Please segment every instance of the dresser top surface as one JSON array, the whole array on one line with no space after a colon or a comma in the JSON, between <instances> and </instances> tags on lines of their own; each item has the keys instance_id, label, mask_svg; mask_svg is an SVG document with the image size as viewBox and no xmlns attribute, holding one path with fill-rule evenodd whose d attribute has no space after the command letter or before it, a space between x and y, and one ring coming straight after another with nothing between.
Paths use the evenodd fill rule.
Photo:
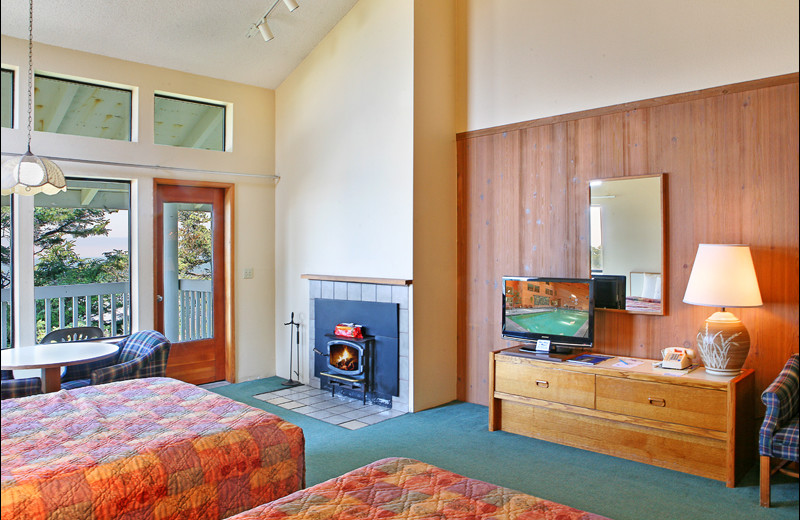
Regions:
<instances>
[{"instance_id":1,"label":"dresser top surface","mask_svg":"<svg viewBox=\"0 0 800 520\"><path fill-rule=\"evenodd\" d=\"M679 384L698 384L721 387L748 376L753 373L753 369L743 369L740 374L731 376L718 376L707 373L704 367L695 365L683 370L665 369L653 365L659 360L630 357L621 357L615 356L593 365L576 364L568 361L556 362L537 359L526 352L521 352L518 346L495 352L496 356L510 360L522 360L522 362L534 364L538 367L596 373L595 374L663 382L673 380Z\"/></svg>"}]
</instances>

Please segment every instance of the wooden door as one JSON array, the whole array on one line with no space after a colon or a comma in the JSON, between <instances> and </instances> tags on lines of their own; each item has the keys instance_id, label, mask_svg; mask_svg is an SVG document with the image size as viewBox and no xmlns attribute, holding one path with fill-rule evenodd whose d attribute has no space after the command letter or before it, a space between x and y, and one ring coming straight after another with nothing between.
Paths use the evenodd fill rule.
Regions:
<instances>
[{"instance_id":1,"label":"wooden door","mask_svg":"<svg viewBox=\"0 0 800 520\"><path fill-rule=\"evenodd\" d=\"M155 183L154 233L155 239L154 257L155 283L155 327L167 337L172 343L167 369L167 376L195 384L200 384L226 379L228 361L226 354L226 319L225 296L226 292L225 217L225 189L218 187L165 184Z\"/></svg>"}]
</instances>

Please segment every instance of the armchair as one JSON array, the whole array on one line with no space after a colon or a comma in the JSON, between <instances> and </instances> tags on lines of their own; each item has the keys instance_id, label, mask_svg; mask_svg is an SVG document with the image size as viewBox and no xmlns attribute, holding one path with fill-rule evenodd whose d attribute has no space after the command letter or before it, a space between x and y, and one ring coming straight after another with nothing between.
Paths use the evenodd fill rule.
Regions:
<instances>
[{"instance_id":1,"label":"armchair","mask_svg":"<svg viewBox=\"0 0 800 520\"><path fill-rule=\"evenodd\" d=\"M72 366L68 366L61 380L61 389L70 389L130 379L152 377L164 377L171 344L168 339L158 332L151 330L147 330L134 333L118 342L120 349L118 355L114 358Z\"/></svg>"},{"instance_id":2,"label":"armchair","mask_svg":"<svg viewBox=\"0 0 800 520\"><path fill-rule=\"evenodd\" d=\"M0 375L1 379L0 399L4 400L10 398L23 397L42 393L42 385L41 378L37 377L18 379L13 379L13 370L2 370Z\"/></svg>"},{"instance_id":3,"label":"armchair","mask_svg":"<svg viewBox=\"0 0 800 520\"><path fill-rule=\"evenodd\" d=\"M771 475L778 471L797 477L797 471L790 471L783 466L790 462L798 463L798 412L800 400L798 393L800 370L800 363L798 353L789 358L778 377L762 394L761 398L766 407L766 414L759 433L760 475L760 506L770 507L770 483ZM774 469L772 459L779 459Z\"/></svg>"}]
</instances>

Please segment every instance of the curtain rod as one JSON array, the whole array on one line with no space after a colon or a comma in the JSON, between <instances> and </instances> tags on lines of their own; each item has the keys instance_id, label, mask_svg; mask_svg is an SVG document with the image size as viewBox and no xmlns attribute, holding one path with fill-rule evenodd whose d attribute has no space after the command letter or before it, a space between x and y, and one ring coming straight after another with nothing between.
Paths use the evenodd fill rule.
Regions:
<instances>
[{"instance_id":1,"label":"curtain rod","mask_svg":"<svg viewBox=\"0 0 800 520\"><path fill-rule=\"evenodd\" d=\"M152 165L146 165L130 163L71 158L47 156L48 159L55 161L71 162L95 165L114 166L129 167L146 169L169 170L194 173L201 173L227 175L251 177L270 179L276 181L280 180L280 176L276 175L256 174L229 172L201 169ZM2 155L15 156L20 156L24 154L2 152Z\"/></svg>"}]
</instances>

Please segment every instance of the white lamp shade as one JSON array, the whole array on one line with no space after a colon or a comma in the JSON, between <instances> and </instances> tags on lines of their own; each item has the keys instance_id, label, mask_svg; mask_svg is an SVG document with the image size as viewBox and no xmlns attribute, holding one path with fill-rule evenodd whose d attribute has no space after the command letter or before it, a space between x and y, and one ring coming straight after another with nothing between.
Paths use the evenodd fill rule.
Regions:
<instances>
[{"instance_id":1,"label":"white lamp shade","mask_svg":"<svg viewBox=\"0 0 800 520\"><path fill-rule=\"evenodd\" d=\"M38 157L29 152L19 157L6 161L2 166L2 180L0 192L3 196L14 193L24 195L34 195L38 193L44 193L50 195L66 190L66 182L62 171L57 165L48 159Z\"/></svg>"},{"instance_id":2,"label":"white lamp shade","mask_svg":"<svg viewBox=\"0 0 800 520\"><path fill-rule=\"evenodd\" d=\"M294 0L283 0L284 3L288 10L291 12L298 8L299 7L298 3Z\"/></svg>"},{"instance_id":3,"label":"white lamp shade","mask_svg":"<svg viewBox=\"0 0 800 520\"><path fill-rule=\"evenodd\" d=\"M695 305L719 307L748 307L761 306L762 302L751 254L749 247L745 245L721 244L699 244L697 253L687 286L683 301Z\"/></svg>"}]
</instances>

